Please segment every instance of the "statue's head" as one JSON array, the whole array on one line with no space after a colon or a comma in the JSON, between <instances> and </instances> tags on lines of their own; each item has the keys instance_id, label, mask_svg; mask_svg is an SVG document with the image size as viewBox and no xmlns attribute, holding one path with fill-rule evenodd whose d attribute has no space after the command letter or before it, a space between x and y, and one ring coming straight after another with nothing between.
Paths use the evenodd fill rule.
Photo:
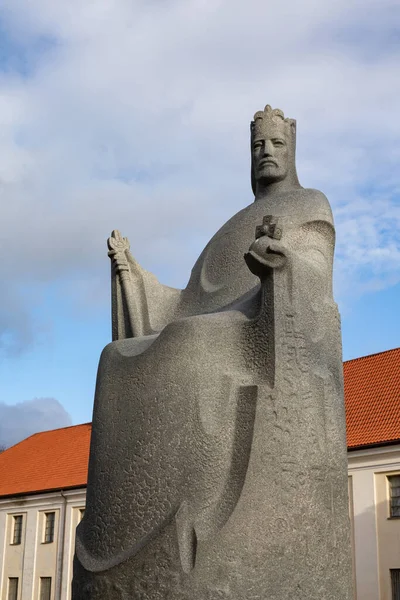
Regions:
<instances>
[{"instance_id":1,"label":"statue's head","mask_svg":"<svg viewBox=\"0 0 400 600\"><path fill-rule=\"evenodd\" d=\"M271 184L286 180L294 186L299 188L299 182L297 176L295 162L296 130L296 120L286 118L281 110L272 108L268 104L263 111L259 111L254 115L254 119L251 123L251 175L253 192L256 196L258 186L267 187Z\"/></svg>"}]
</instances>

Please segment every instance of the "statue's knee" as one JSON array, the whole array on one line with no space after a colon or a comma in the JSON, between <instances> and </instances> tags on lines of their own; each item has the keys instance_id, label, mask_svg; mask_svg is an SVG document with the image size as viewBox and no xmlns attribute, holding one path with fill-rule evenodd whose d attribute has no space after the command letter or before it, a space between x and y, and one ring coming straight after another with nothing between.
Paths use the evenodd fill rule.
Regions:
<instances>
[{"instance_id":1,"label":"statue's knee","mask_svg":"<svg viewBox=\"0 0 400 600\"><path fill-rule=\"evenodd\" d=\"M109 342L104 348L101 354L100 359L100 364L109 360L110 357L115 353L116 347L117 346L115 346L117 342Z\"/></svg>"}]
</instances>

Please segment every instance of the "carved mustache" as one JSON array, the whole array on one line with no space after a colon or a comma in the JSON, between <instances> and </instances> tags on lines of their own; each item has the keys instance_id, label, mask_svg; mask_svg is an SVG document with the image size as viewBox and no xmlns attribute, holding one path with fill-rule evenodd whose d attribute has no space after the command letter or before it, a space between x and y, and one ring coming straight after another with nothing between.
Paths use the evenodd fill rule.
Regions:
<instances>
[{"instance_id":1,"label":"carved mustache","mask_svg":"<svg viewBox=\"0 0 400 600\"><path fill-rule=\"evenodd\" d=\"M265 165L272 164L276 166L278 166L276 162L277 161L275 161L271 159L265 159L261 161L260 160L259 166L261 167Z\"/></svg>"}]
</instances>

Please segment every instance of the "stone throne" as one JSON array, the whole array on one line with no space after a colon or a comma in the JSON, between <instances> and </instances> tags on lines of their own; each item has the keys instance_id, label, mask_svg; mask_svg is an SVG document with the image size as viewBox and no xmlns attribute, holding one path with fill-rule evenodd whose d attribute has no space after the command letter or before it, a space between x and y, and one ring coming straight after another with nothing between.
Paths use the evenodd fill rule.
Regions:
<instances>
[{"instance_id":1,"label":"stone throne","mask_svg":"<svg viewBox=\"0 0 400 600\"><path fill-rule=\"evenodd\" d=\"M347 467L342 372L340 318L332 294L332 270L335 234L329 202L321 192L300 187L295 168L296 123L269 106L256 114L251 125L252 183L255 201L231 218L212 238L196 262L186 289L176 290L162 285L132 258L127 240L114 231L108 245L112 262L113 342L104 349L100 360L95 396L86 513L78 528L74 566L73 600L164 600L351 600L352 589L347 487Z\"/></svg>"}]
</instances>

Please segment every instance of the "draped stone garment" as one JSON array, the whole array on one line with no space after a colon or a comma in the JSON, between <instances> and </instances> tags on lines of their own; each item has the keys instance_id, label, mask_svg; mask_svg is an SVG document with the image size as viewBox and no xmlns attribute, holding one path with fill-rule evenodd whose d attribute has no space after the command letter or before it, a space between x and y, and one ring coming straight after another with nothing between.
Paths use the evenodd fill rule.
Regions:
<instances>
[{"instance_id":1,"label":"draped stone garment","mask_svg":"<svg viewBox=\"0 0 400 600\"><path fill-rule=\"evenodd\" d=\"M196 262L187 288L175 296L173 312L177 317L157 334L114 342L105 347L100 361L95 398L86 513L78 529L73 587L73 599L210 600L223 598L237 600L350 600L352 593L347 494L347 471L339 314L332 297L333 223L328 200L319 191L299 189L292 193L253 203L229 220L212 239ZM286 264L280 269L265 269L260 282L248 269L242 256L254 240L255 228L266 214L280 219Z\"/></svg>"}]
</instances>

